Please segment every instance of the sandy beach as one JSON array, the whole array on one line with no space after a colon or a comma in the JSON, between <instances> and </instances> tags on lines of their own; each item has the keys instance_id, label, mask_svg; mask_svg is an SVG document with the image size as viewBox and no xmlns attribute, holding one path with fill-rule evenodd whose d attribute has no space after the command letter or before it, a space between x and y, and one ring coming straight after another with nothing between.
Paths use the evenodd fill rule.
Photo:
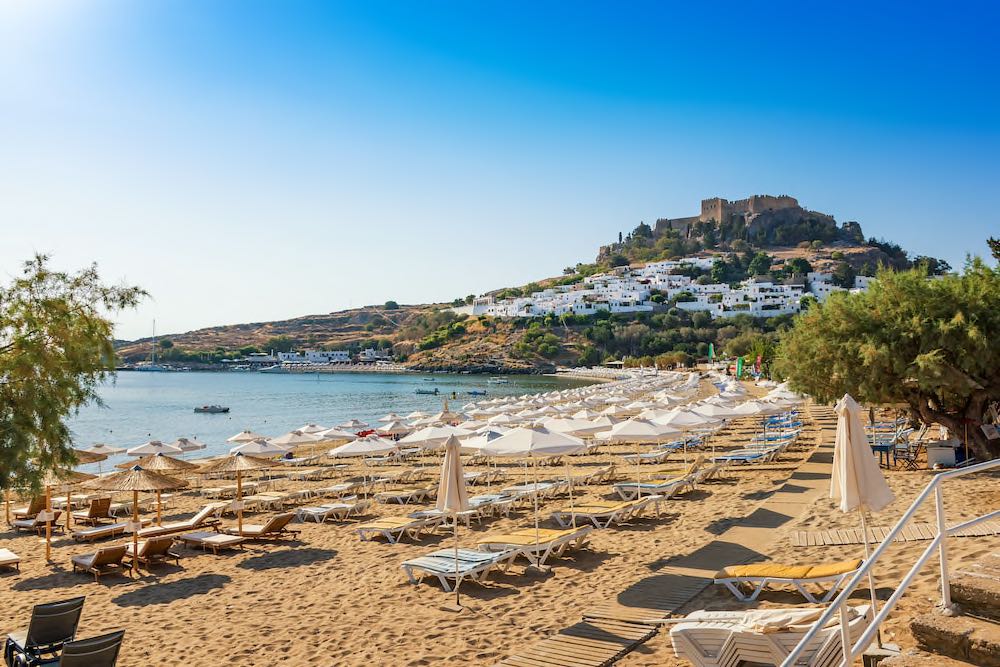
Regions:
<instances>
[{"instance_id":1,"label":"sandy beach","mask_svg":"<svg viewBox=\"0 0 1000 667\"><path fill-rule=\"evenodd\" d=\"M119 665L128 666L225 663L241 665L489 665L579 620L584 608L614 597L630 585L657 571L668 558L693 552L759 506L812 451L821 432L810 421L795 446L772 465L735 469L663 504L661 516L638 519L628 526L593 532L589 547L550 561L548 572L533 571L522 559L507 574L494 574L485 585L462 585L462 613L446 608L454 599L436 583L408 584L399 563L453 543L451 530L398 544L359 540L352 528L355 522L293 524L301 532L294 541L247 543L244 549L211 554L177 545L181 565L164 564L134 579L113 575L101 579L71 572L69 557L94 550L59 534L54 540L53 563L44 563L44 546L35 535L5 533L0 544L23 556L21 573L0 576L0 627L7 632L25 625L34 604L86 594L81 633L88 636L120 628L128 630ZM811 506L799 522L775 532L772 555L779 560L827 561L860 554L861 547L791 548L788 536L792 530L852 527L855 517L840 515L825 498ZM989 506L995 495L991 478L956 482L949 490L950 518L961 518ZM904 616L932 606L936 574L931 567L886 628L886 639L908 646ZM526 504L508 518L489 518L458 530L461 545L471 547L484 535L532 525L532 508ZM929 471L888 473L898 500L875 521L889 526L929 478ZM673 656L668 633L663 632L619 663L627 666L686 665ZM599 467L637 449L634 445L603 446L597 453L570 457L573 475ZM721 587L711 586L683 610L745 608ZM711 441L720 451L746 441L754 427L754 419L736 420ZM996 548L1000 538L954 539L954 562ZM167 517L190 517L205 501L190 492L176 497ZM357 464L328 480L309 482L276 481L277 489L301 489L327 485L363 472ZM893 549L890 570L906 568L922 545L911 542ZM376 505L365 518L400 516L432 505ZM662 477L684 466L680 452L665 464L642 466L644 478ZM408 465L421 467L426 485L437 481L439 457L429 453ZM780 592L764 594L757 606L803 604L796 595ZM612 497L610 486L576 487L575 500ZM506 485L524 482L526 470L515 463L501 463ZM542 527L555 527L547 515L570 501L564 496L541 503ZM566 467L541 468L543 479L565 477ZM619 480L634 479L636 466L618 465ZM247 515L246 522L261 523L270 513ZM400 470L402 466L386 466L377 472Z\"/></svg>"}]
</instances>

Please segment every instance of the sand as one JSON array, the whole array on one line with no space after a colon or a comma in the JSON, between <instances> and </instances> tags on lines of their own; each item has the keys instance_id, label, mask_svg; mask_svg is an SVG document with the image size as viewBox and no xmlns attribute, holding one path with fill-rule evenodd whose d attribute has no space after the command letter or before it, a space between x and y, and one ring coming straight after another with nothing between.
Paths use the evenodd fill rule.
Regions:
<instances>
[{"instance_id":1,"label":"sand","mask_svg":"<svg viewBox=\"0 0 1000 667\"><path fill-rule=\"evenodd\" d=\"M756 507L786 479L811 449L819 431L810 425L797 447L768 469L734 473L669 502L662 517L641 520L628 527L594 532L590 548L550 562L552 569L544 573L526 568L523 560L507 574L493 576L486 585L468 584L461 589L465 610L457 614L446 607L455 599L436 583L409 584L400 568L401 561L453 543L450 532L425 537L416 543L359 542L350 523L294 524L302 531L298 541L248 544L245 550L208 555L177 545L181 566L162 565L136 579L109 575L96 584L91 577L70 572L69 557L94 549L61 536L55 539L52 564L44 563L44 547L35 536L3 534L0 543L23 557L21 574L0 575L0 629L7 632L25 626L33 604L86 594L80 637L125 627L127 634L119 666L214 664L253 665L490 665L551 633L579 621L584 608L614 597L626 587L656 571L668 557L692 552ZM947 495L956 517L987 507L995 497L989 479L954 483ZM478 536L532 524L532 512L527 506L506 519L488 519L458 533L463 546L472 546ZM627 666L686 664L673 658L666 632L620 662ZM900 498L878 523L890 523L928 479L929 473L891 473L890 480ZM860 548L791 549L785 534L795 525L775 535L774 554L803 560L837 558L856 554ZM851 525L851 518L838 514L824 500L811 508L801 524L813 528ZM592 455L571 458L574 474L605 464L636 447L614 446ZM907 613L929 607L936 581L928 574L900 608ZM711 586L689 608L742 608L725 590ZM998 546L996 540L965 538L954 541L956 561ZM189 517L204 501L192 495L181 495L168 517ZM747 438L746 421L737 423L716 440L719 447L734 446ZM281 482L278 489L328 485L358 472L360 467L320 482ZM920 544L901 546L887 565L899 569L913 557ZM371 516L398 516L425 506L376 505ZM646 478L682 466L681 455L665 465L642 467ZM802 603L794 595L766 594L760 605ZM906 645L905 623L893 620L888 629L893 639ZM437 459L429 455L416 462L426 467L428 483L437 476ZM609 486L582 488L582 497L611 497ZM525 472L509 463L507 484L521 483ZM569 501L556 498L542 503L542 516ZM565 475L565 467L543 469L544 478ZM619 468L624 479L634 479L635 466ZM247 522L260 523L267 515L248 515Z\"/></svg>"}]
</instances>

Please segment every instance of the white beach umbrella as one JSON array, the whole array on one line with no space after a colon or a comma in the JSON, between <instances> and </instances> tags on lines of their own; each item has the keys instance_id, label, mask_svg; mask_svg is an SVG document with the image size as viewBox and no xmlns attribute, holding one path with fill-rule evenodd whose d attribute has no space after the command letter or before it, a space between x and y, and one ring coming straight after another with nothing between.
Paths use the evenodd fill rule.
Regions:
<instances>
[{"instance_id":1,"label":"white beach umbrella","mask_svg":"<svg viewBox=\"0 0 1000 667\"><path fill-rule=\"evenodd\" d=\"M227 442L234 443L249 442L260 439L266 439L266 436L260 434L249 430L245 430L227 439Z\"/></svg>"},{"instance_id":2,"label":"white beach umbrella","mask_svg":"<svg viewBox=\"0 0 1000 667\"><path fill-rule=\"evenodd\" d=\"M606 428L602 425L596 425L589 420L583 419L550 418L542 421L542 426L550 430L579 437L590 436Z\"/></svg>"},{"instance_id":3,"label":"white beach umbrella","mask_svg":"<svg viewBox=\"0 0 1000 667\"><path fill-rule=\"evenodd\" d=\"M391 412L376 420L382 423L389 423L403 420L403 417L394 412Z\"/></svg>"},{"instance_id":4,"label":"white beach umbrella","mask_svg":"<svg viewBox=\"0 0 1000 667\"><path fill-rule=\"evenodd\" d=\"M326 430L326 427L313 423L309 423L302 426L295 430L308 434L315 434Z\"/></svg>"},{"instance_id":5,"label":"white beach umbrella","mask_svg":"<svg viewBox=\"0 0 1000 667\"><path fill-rule=\"evenodd\" d=\"M444 425L446 426L429 426L414 432L400 439L399 444L419 446L424 449L438 449L451 437L464 437L472 435L473 432L459 427Z\"/></svg>"},{"instance_id":6,"label":"white beach umbrella","mask_svg":"<svg viewBox=\"0 0 1000 667\"><path fill-rule=\"evenodd\" d=\"M262 438L260 439L241 443L231 448L228 452L233 455L240 454L255 456L282 455L287 453L290 449Z\"/></svg>"},{"instance_id":7,"label":"white beach umbrella","mask_svg":"<svg viewBox=\"0 0 1000 667\"><path fill-rule=\"evenodd\" d=\"M173 445L167 444L157 440L153 440L138 446L128 449L126 453L131 456L144 456L152 454L178 454L183 453L181 449Z\"/></svg>"},{"instance_id":8,"label":"white beach umbrella","mask_svg":"<svg viewBox=\"0 0 1000 667\"><path fill-rule=\"evenodd\" d=\"M599 416L599 413L592 410L586 409L582 409L570 415L573 419L592 419Z\"/></svg>"},{"instance_id":9,"label":"white beach umbrella","mask_svg":"<svg viewBox=\"0 0 1000 667\"><path fill-rule=\"evenodd\" d=\"M428 413L421 411L413 411L405 416L404 419L409 420L413 420L422 418L428 416Z\"/></svg>"},{"instance_id":10,"label":"white beach umbrella","mask_svg":"<svg viewBox=\"0 0 1000 667\"><path fill-rule=\"evenodd\" d=\"M444 454L436 501L436 509L444 513L448 513L452 515L455 538L455 544L454 548L456 580L455 585L456 605L460 606L459 579L458 513L469 511L469 501L460 453L461 445L456 437L451 436L444 443Z\"/></svg>"},{"instance_id":11,"label":"white beach umbrella","mask_svg":"<svg viewBox=\"0 0 1000 667\"><path fill-rule=\"evenodd\" d=\"M461 449L463 454L476 454L480 453L487 443L502 436L507 430L502 431L489 429L485 429L477 432L472 436L461 440Z\"/></svg>"},{"instance_id":12,"label":"white beach umbrella","mask_svg":"<svg viewBox=\"0 0 1000 667\"><path fill-rule=\"evenodd\" d=\"M110 457L126 451L125 448L114 447L103 443L99 443L83 450L96 454L101 454Z\"/></svg>"},{"instance_id":13,"label":"white beach umbrella","mask_svg":"<svg viewBox=\"0 0 1000 667\"><path fill-rule=\"evenodd\" d=\"M357 439L358 436L354 433L333 427L319 432L315 434L321 439L318 441L328 441L351 440Z\"/></svg>"},{"instance_id":14,"label":"white beach umbrella","mask_svg":"<svg viewBox=\"0 0 1000 667\"><path fill-rule=\"evenodd\" d=\"M313 434L307 434L299 430L295 430L274 438L269 441L271 444L283 447L287 450L292 449L297 446L310 444L314 444L322 440L320 436Z\"/></svg>"},{"instance_id":15,"label":"white beach umbrella","mask_svg":"<svg viewBox=\"0 0 1000 667\"><path fill-rule=\"evenodd\" d=\"M691 411L696 413L702 416L717 419L726 419L741 416L741 415L728 406L705 402L692 407Z\"/></svg>"},{"instance_id":16,"label":"white beach umbrella","mask_svg":"<svg viewBox=\"0 0 1000 667\"><path fill-rule=\"evenodd\" d=\"M387 435L400 435L409 433L414 429L402 421L395 420L376 428L376 433Z\"/></svg>"},{"instance_id":17,"label":"white beach umbrella","mask_svg":"<svg viewBox=\"0 0 1000 667\"><path fill-rule=\"evenodd\" d=\"M180 437L173 442L172 445L178 448L183 452L186 452L202 450L206 448L206 444L203 443L194 438Z\"/></svg>"},{"instance_id":18,"label":"white beach umbrella","mask_svg":"<svg viewBox=\"0 0 1000 667\"><path fill-rule=\"evenodd\" d=\"M355 419L351 419L338 425L338 428L345 429L361 430L367 428L368 424L362 421Z\"/></svg>"},{"instance_id":19,"label":"white beach umbrella","mask_svg":"<svg viewBox=\"0 0 1000 667\"><path fill-rule=\"evenodd\" d=\"M600 413L601 415L610 416L620 416L628 414L630 411L619 406L611 405L601 410Z\"/></svg>"},{"instance_id":20,"label":"white beach umbrella","mask_svg":"<svg viewBox=\"0 0 1000 667\"><path fill-rule=\"evenodd\" d=\"M894 501L895 497L885 480L869 445L860 417L861 408L850 395L845 394L835 407L838 418L831 479L830 497L839 503L839 509L843 512L859 511L866 562L870 557L870 547L868 539L866 513L880 511ZM873 574L869 571L869 585L873 612L877 611L876 589Z\"/></svg>"},{"instance_id":21,"label":"white beach umbrella","mask_svg":"<svg viewBox=\"0 0 1000 667\"><path fill-rule=\"evenodd\" d=\"M368 436L366 437L357 439L330 450L327 455L335 458L376 456L386 454L398 450L398 443L375 436Z\"/></svg>"},{"instance_id":22,"label":"white beach umbrella","mask_svg":"<svg viewBox=\"0 0 1000 667\"><path fill-rule=\"evenodd\" d=\"M670 441L680 430L674 427L657 424L645 420L633 419L621 422L612 426L610 430L599 432L595 438L608 442L631 443L640 444L645 443L652 444Z\"/></svg>"},{"instance_id":23,"label":"white beach umbrella","mask_svg":"<svg viewBox=\"0 0 1000 667\"><path fill-rule=\"evenodd\" d=\"M676 428L689 428L705 425L719 420L717 418L698 413L688 409L678 408L671 411L653 420L656 424L672 426Z\"/></svg>"},{"instance_id":24,"label":"white beach umbrella","mask_svg":"<svg viewBox=\"0 0 1000 667\"><path fill-rule=\"evenodd\" d=\"M487 419L487 423L493 425L506 425L519 423L521 420L505 412L503 412Z\"/></svg>"}]
</instances>

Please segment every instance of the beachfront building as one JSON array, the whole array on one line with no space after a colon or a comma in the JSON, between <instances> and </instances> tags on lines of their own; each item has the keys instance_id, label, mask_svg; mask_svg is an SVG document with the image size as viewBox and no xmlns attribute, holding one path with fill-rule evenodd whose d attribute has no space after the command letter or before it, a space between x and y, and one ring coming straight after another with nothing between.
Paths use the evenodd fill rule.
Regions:
<instances>
[{"instance_id":1,"label":"beachfront building","mask_svg":"<svg viewBox=\"0 0 1000 667\"><path fill-rule=\"evenodd\" d=\"M338 350L326 351L308 350L304 352L305 360L311 363L348 363L352 360L349 350Z\"/></svg>"},{"instance_id":2,"label":"beachfront building","mask_svg":"<svg viewBox=\"0 0 1000 667\"><path fill-rule=\"evenodd\" d=\"M809 293L822 302L832 293L843 289L833 283L833 274L813 272L804 278L800 275L778 283L769 276L759 276L748 279L737 285L718 283L703 284L685 274L690 269L709 270L715 261L713 256L656 262L634 268L620 267L610 272L585 277L580 283L552 286L525 296L500 299L487 295L474 299L471 304L453 309L460 314L489 316L503 318L573 315L592 315L600 311L615 313L650 312L656 309L659 302L674 300L678 308L690 311L704 311L715 317L730 317L743 313L756 317L768 317L797 313L801 308L802 297ZM872 278L858 275L853 289L866 290ZM656 294L663 298L654 301Z\"/></svg>"},{"instance_id":3,"label":"beachfront building","mask_svg":"<svg viewBox=\"0 0 1000 667\"><path fill-rule=\"evenodd\" d=\"M358 361L362 363L369 363L381 361L389 361L392 359L390 350L379 350L372 348L367 348L360 351L358 355Z\"/></svg>"}]
</instances>

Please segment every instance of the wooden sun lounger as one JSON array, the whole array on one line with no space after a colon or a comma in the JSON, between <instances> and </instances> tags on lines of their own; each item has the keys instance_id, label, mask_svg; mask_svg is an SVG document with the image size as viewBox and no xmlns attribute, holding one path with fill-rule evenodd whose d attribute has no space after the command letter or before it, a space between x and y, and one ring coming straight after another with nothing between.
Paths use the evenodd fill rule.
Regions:
<instances>
[{"instance_id":1,"label":"wooden sun lounger","mask_svg":"<svg viewBox=\"0 0 1000 667\"><path fill-rule=\"evenodd\" d=\"M122 535L126 533L130 524L127 522L120 522L112 524L106 524L74 531L70 534L75 541L82 542L89 542ZM139 521L141 525L146 526L150 524L150 520L146 519Z\"/></svg>"},{"instance_id":2,"label":"wooden sun lounger","mask_svg":"<svg viewBox=\"0 0 1000 667\"><path fill-rule=\"evenodd\" d=\"M85 511L78 511L72 512L73 521L95 526L103 521L112 521L113 519L110 513L111 501L110 496L100 498L91 499L89 508Z\"/></svg>"},{"instance_id":3,"label":"wooden sun lounger","mask_svg":"<svg viewBox=\"0 0 1000 667\"><path fill-rule=\"evenodd\" d=\"M225 527L221 532L230 535L234 535L248 539L256 540L263 539L277 539L296 536L301 532L288 526L295 517L294 512L284 512L273 516L264 524L243 524L241 532L237 526Z\"/></svg>"},{"instance_id":4,"label":"wooden sun lounger","mask_svg":"<svg viewBox=\"0 0 1000 667\"><path fill-rule=\"evenodd\" d=\"M49 514L49 520L45 520L46 513L44 509L32 518L20 519L16 519L10 523L16 532L25 531L32 531L40 535L44 533L46 529L46 524L50 524L52 532L64 530L64 526L58 522L63 511L59 510L52 510Z\"/></svg>"},{"instance_id":5,"label":"wooden sun lounger","mask_svg":"<svg viewBox=\"0 0 1000 667\"><path fill-rule=\"evenodd\" d=\"M13 508L12 515L14 519L32 519L39 513L45 510L46 502L44 496L33 496L30 501L28 507Z\"/></svg>"},{"instance_id":6,"label":"wooden sun lounger","mask_svg":"<svg viewBox=\"0 0 1000 667\"><path fill-rule=\"evenodd\" d=\"M171 535L217 525L220 521L213 516L217 510L215 503L204 506L196 515L187 520L164 523L159 526L151 526L141 529L138 534L140 539L166 535Z\"/></svg>"},{"instance_id":7,"label":"wooden sun lounger","mask_svg":"<svg viewBox=\"0 0 1000 667\"><path fill-rule=\"evenodd\" d=\"M243 544L247 539L243 537L209 531L197 531L180 535L175 538L190 547L200 546L205 551L211 549L216 556L219 550L238 547L241 549Z\"/></svg>"},{"instance_id":8,"label":"wooden sun lounger","mask_svg":"<svg viewBox=\"0 0 1000 667\"><path fill-rule=\"evenodd\" d=\"M354 527L361 540L371 540L375 537L382 536L390 543L396 543L406 537L416 541L425 529L433 529L443 522L443 517L432 517L417 519L410 517L386 517Z\"/></svg>"},{"instance_id":9,"label":"wooden sun lounger","mask_svg":"<svg viewBox=\"0 0 1000 667\"><path fill-rule=\"evenodd\" d=\"M590 525L573 529L541 529L528 528L480 539L477 543L479 549L485 551L501 551L514 550L537 566L543 566L549 557L559 557L569 549L579 549L586 546L591 529Z\"/></svg>"},{"instance_id":10,"label":"wooden sun lounger","mask_svg":"<svg viewBox=\"0 0 1000 667\"><path fill-rule=\"evenodd\" d=\"M5 548L0 548L0 567L10 567L16 569L19 573L21 558L17 554Z\"/></svg>"},{"instance_id":11,"label":"wooden sun lounger","mask_svg":"<svg viewBox=\"0 0 1000 667\"><path fill-rule=\"evenodd\" d=\"M89 572L94 574L96 582L104 574L123 571L122 561L125 556L128 545L122 544L103 547L92 553L71 556L71 562L74 572Z\"/></svg>"},{"instance_id":12,"label":"wooden sun lounger","mask_svg":"<svg viewBox=\"0 0 1000 667\"><path fill-rule=\"evenodd\" d=\"M458 588L464 580L468 580L480 582L484 581L493 570L498 569L505 571L517 554L515 550L496 552L487 552L458 548L456 564L456 551L452 549L441 549L425 555L404 561L401 565L410 583L417 584L426 577L436 577L446 592L453 591L451 581L455 582L453 587Z\"/></svg>"},{"instance_id":13,"label":"wooden sun lounger","mask_svg":"<svg viewBox=\"0 0 1000 667\"><path fill-rule=\"evenodd\" d=\"M772 563L755 564L727 567L716 574L715 583L725 585L740 601L747 602L755 601L761 592L769 585L793 585L809 603L826 603L833 599L843 583L856 573L863 562L861 558L823 565L809 566L791 566ZM809 584L829 584L829 589L818 598L804 587ZM743 590L742 586L750 586L749 594Z\"/></svg>"},{"instance_id":14,"label":"wooden sun lounger","mask_svg":"<svg viewBox=\"0 0 1000 667\"><path fill-rule=\"evenodd\" d=\"M173 559L178 566L180 556L170 550L174 540L174 536L160 536L138 542L138 563L147 567L164 562ZM136 559L133 549L133 545L128 543L125 558L131 561Z\"/></svg>"}]
</instances>

